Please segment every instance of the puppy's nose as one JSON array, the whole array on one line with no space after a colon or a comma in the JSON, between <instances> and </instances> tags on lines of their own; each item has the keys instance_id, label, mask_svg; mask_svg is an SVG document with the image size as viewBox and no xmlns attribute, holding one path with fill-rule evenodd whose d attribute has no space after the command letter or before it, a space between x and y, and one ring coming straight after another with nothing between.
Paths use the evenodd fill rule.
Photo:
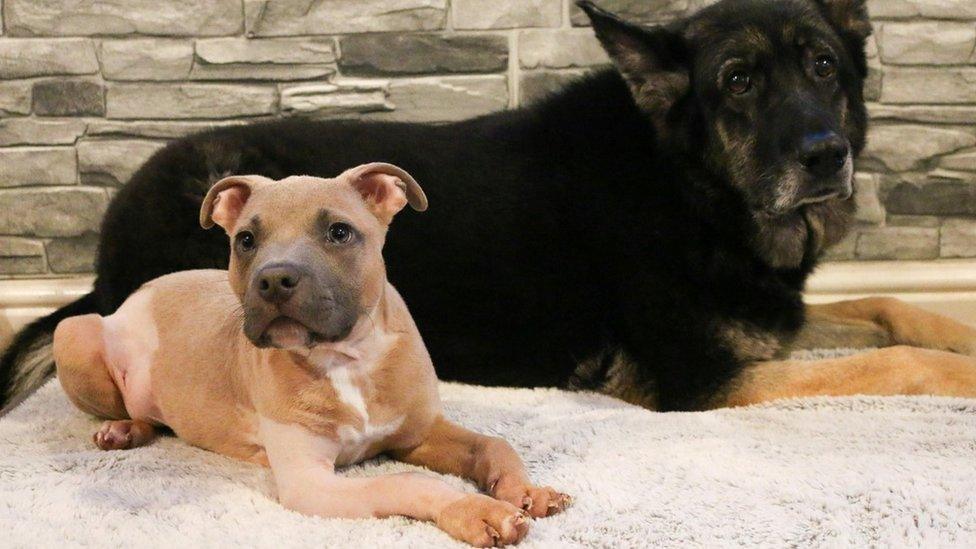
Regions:
<instances>
[{"instance_id":1,"label":"puppy's nose","mask_svg":"<svg viewBox=\"0 0 976 549\"><path fill-rule=\"evenodd\" d=\"M824 132L806 136L800 146L800 161L806 170L816 178L826 178L834 175L845 165L849 152L849 147L846 141L834 132Z\"/></svg>"},{"instance_id":2,"label":"puppy's nose","mask_svg":"<svg viewBox=\"0 0 976 549\"><path fill-rule=\"evenodd\" d=\"M302 277L301 271L294 266L286 265L272 265L261 269L258 274L257 281L257 288L261 297L268 302L277 304L286 302L292 297Z\"/></svg>"}]
</instances>

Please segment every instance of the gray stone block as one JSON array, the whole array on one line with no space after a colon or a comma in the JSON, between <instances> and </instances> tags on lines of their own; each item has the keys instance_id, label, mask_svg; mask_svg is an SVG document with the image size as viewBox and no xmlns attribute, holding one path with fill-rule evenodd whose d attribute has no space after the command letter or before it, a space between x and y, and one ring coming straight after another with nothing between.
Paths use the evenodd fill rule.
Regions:
<instances>
[{"instance_id":1,"label":"gray stone block","mask_svg":"<svg viewBox=\"0 0 976 549\"><path fill-rule=\"evenodd\" d=\"M919 166L936 157L976 145L976 136L971 131L949 128L940 128L918 125L876 125L869 129L868 144L862 156L866 159L873 159L880 162L889 169L896 171L905 171Z\"/></svg>"},{"instance_id":2,"label":"gray stone block","mask_svg":"<svg viewBox=\"0 0 976 549\"><path fill-rule=\"evenodd\" d=\"M265 0L244 0L246 31L249 36L317 35L364 32L434 30L444 28L447 14L447 0L331 0L327 2L312 0L279 1Z\"/></svg>"},{"instance_id":3,"label":"gray stone block","mask_svg":"<svg viewBox=\"0 0 976 549\"><path fill-rule=\"evenodd\" d=\"M105 114L104 90L99 83L85 80L48 80L34 83L32 104L34 113L43 116L101 116Z\"/></svg>"},{"instance_id":4,"label":"gray stone block","mask_svg":"<svg viewBox=\"0 0 976 549\"><path fill-rule=\"evenodd\" d=\"M391 81L389 99L396 109L390 112L369 114L371 118L406 121L431 122L459 120L506 109L508 105L508 89L506 77L501 75L490 75L486 76L461 76L408 79Z\"/></svg>"},{"instance_id":5,"label":"gray stone block","mask_svg":"<svg viewBox=\"0 0 976 549\"><path fill-rule=\"evenodd\" d=\"M891 215L887 217L886 225L891 226L923 227L932 228L939 228L942 223L942 219L936 216L916 215Z\"/></svg>"},{"instance_id":6,"label":"gray stone block","mask_svg":"<svg viewBox=\"0 0 976 549\"><path fill-rule=\"evenodd\" d=\"M881 203L879 197L879 191L880 185L878 176L874 174L864 173L857 173L854 182L856 192L855 199L857 206L856 220L862 223L877 225L884 222L886 216L884 208Z\"/></svg>"},{"instance_id":7,"label":"gray stone block","mask_svg":"<svg viewBox=\"0 0 976 549\"><path fill-rule=\"evenodd\" d=\"M77 165L74 147L18 147L0 149L0 188L33 185L71 185L76 183L76 175Z\"/></svg>"},{"instance_id":8,"label":"gray stone block","mask_svg":"<svg viewBox=\"0 0 976 549\"><path fill-rule=\"evenodd\" d=\"M859 235L856 250L857 259L876 260L913 259L933 259L939 257L939 229L923 227L881 227L862 230Z\"/></svg>"},{"instance_id":9,"label":"gray stone block","mask_svg":"<svg viewBox=\"0 0 976 549\"><path fill-rule=\"evenodd\" d=\"M925 104L957 104L976 103L976 67L905 68L890 67L885 70L881 98L882 102L900 104L920 103Z\"/></svg>"},{"instance_id":10,"label":"gray stone block","mask_svg":"<svg viewBox=\"0 0 976 549\"><path fill-rule=\"evenodd\" d=\"M189 79L202 81L209 80L246 80L279 81L308 80L327 78L335 73L335 65L300 65L256 64L241 63L231 64L207 64L198 61L194 63Z\"/></svg>"},{"instance_id":11,"label":"gray stone block","mask_svg":"<svg viewBox=\"0 0 976 549\"><path fill-rule=\"evenodd\" d=\"M164 146L164 142L144 140L95 140L87 139L78 143L77 147L79 175L82 184L93 185L105 185L116 186L126 183L135 171L156 152Z\"/></svg>"},{"instance_id":12,"label":"gray stone block","mask_svg":"<svg viewBox=\"0 0 976 549\"><path fill-rule=\"evenodd\" d=\"M335 46L333 38L321 37L250 39L238 37L196 40L195 50L197 57L202 61L209 64L233 64L237 63L260 64L330 64L336 61Z\"/></svg>"},{"instance_id":13,"label":"gray stone block","mask_svg":"<svg viewBox=\"0 0 976 549\"><path fill-rule=\"evenodd\" d=\"M76 75L93 74L99 71L99 67L92 42L87 39L12 39L4 38L0 43L0 57L3 61L0 65L0 78L7 79L55 75Z\"/></svg>"},{"instance_id":14,"label":"gray stone block","mask_svg":"<svg viewBox=\"0 0 976 549\"><path fill-rule=\"evenodd\" d=\"M976 150L970 150L943 157L940 161L939 166L944 169L960 171L976 172Z\"/></svg>"},{"instance_id":15,"label":"gray stone block","mask_svg":"<svg viewBox=\"0 0 976 549\"><path fill-rule=\"evenodd\" d=\"M855 259L857 239L859 235L857 230L851 230L841 241L824 251L822 259L826 261L847 261Z\"/></svg>"},{"instance_id":16,"label":"gray stone block","mask_svg":"<svg viewBox=\"0 0 976 549\"><path fill-rule=\"evenodd\" d=\"M508 37L501 35L485 34L473 35L429 34L363 34L347 36L341 39L342 57L339 64L344 74L361 75L385 75L439 73L479 73L505 71L508 66Z\"/></svg>"},{"instance_id":17,"label":"gray stone block","mask_svg":"<svg viewBox=\"0 0 976 549\"><path fill-rule=\"evenodd\" d=\"M213 36L239 33L244 25L240 0L124 0L73 0L69 2L62 0L4 0L5 27L8 34L19 36L96 35L125 35L132 34L178 36Z\"/></svg>"},{"instance_id":18,"label":"gray stone block","mask_svg":"<svg viewBox=\"0 0 976 549\"><path fill-rule=\"evenodd\" d=\"M963 64L968 62L976 44L976 27L973 23L941 22L914 22L910 23L886 23L880 26L879 32L881 43L881 60L887 64L927 64L931 65L952 64Z\"/></svg>"},{"instance_id":19,"label":"gray stone block","mask_svg":"<svg viewBox=\"0 0 976 549\"><path fill-rule=\"evenodd\" d=\"M98 230L108 202L106 193L102 189L94 188L70 187L66 188L46 188L8 189L0 190L0 234L25 235L43 237L60 237L79 236L87 232L94 232Z\"/></svg>"},{"instance_id":20,"label":"gray stone block","mask_svg":"<svg viewBox=\"0 0 976 549\"><path fill-rule=\"evenodd\" d=\"M956 258L963 257L967 258L976 257L976 219L946 219L942 225L941 234L941 256L947 258Z\"/></svg>"},{"instance_id":21,"label":"gray stone block","mask_svg":"<svg viewBox=\"0 0 976 549\"><path fill-rule=\"evenodd\" d=\"M562 16L562 0L453 0L453 24L456 29L500 29L534 27L560 27Z\"/></svg>"},{"instance_id":22,"label":"gray stone block","mask_svg":"<svg viewBox=\"0 0 976 549\"><path fill-rule=\"evenodd\" d=\"M14 82L0 82L0 115L21 114L29 114L31 109L32 82L26 81L18 81Z\"/></svg>"},{"instance_id":23,"label":"gray stone block","mask_svg":"<svg viewBox=\"0 0 976 549\"><path fill-rule=\"evenodd\" d=\"M78 237L53 239L45 246L48 264L52 272L60 274L68 274L85 273L94 271L99 239L97 234L88 233Z\"/></svg>"},{"instance_id":24,"label":"gray stone block","mask_svg":"<svg viewBox=\"0 0 976 549\"><path fill-rule=\"evenodd\" d=\"M9 118L0 120L0 146L23 145L50 145L54 144L69 145L73 144L86 131L86 123L82 120L45 120L33 118Z\"/></svg>"},{"instance_id":25,"label":"gray stone block","mask_svg":"<svg viewBox=\"0 0 976 549\"><path fill-rule=\"evenodd\" d=\"M198 41L196 45L196 57L190 76L192 80L303 80L325 78L335 73L335 57L334 40L330 38L301 38L267 39L222 38Z\"/></svg>"},{"instance_id":26,"label":"gray stone block","mask_svg":"<svg viewBox=\"0 0 976 549\"><path fill-rule=\"evenodd\" d=\"M879 63L874 61L868 61L868 72L864 82L864 90L863 92L865 101L876 101L880 100L882 93L884 73L883 69Z\"/></svg>"},{"instance_id":27,"label":"gray stone block","mask_svg":"<svg viewBox=\"0 0 976 549\"><path fill-rule=\"evenodd\" d=\"M102 40L99 50L103 77L108 80L176 80L185 79L189 74L193 63L194 47L192 42L186 40L162 39L135 39L131 40Z\"/></svg>"},{"instance_id":28,"label":"gray stone block","mask_svg":"<svg viewBox=\"0 0 976 549\"><path fill-rule=\"evenodd\" d=\"M963 216L976 215L976 181L964 181L944 179L929 178L919 181L913 181L905 179L883 183L884 203L887 211L894 214L933 215L958 215Z\"/></svg>"},{"instance_id":29,"label":"gray stone block","mask_svg":"<svg viewBox=\"0 0 976 549\"><path fill-rule=\"evenodd\" d=\"M548 68L565 68L588 67L609 63L609 58L590 29L569 29L565 30L527 30L519 33L519 56L520 66L525 69Z\"/></svg>"},{"instance_id":30,"label":"gray stone block","mask_svg":"<svg viewBox=\"0 0 976 549\"><path fill-rule=\"evenodd\" d=\"M89 122L86 135L91 136L134 137L171 139L220 127L241 125L249 122L242 120L228 120L197 122L145 121L127 122L123 121L98 120Z\"/></svg>"},{"instance_id":31,"label":"gray stone block","mask_svg":"<svg viewBox=\"0 0 976 549\"><path fill-rule=\"evenodd\" d=\"M46 271L43 243L36 240L13 237L0 237L0 274L8 275L40 274Z\"/></svg>"},{"instance_id":32,"label":"gray stone block","mask_svg":"<svg viewBox=\"0 0 976 549\"><path fill-rule=\"evenodd\" d=\"M868 110L871 121L889 121L894 120L901 121L946 124L976 124L976 106L958 105L886 105L878 103L868 103Z\"/></svg>"},{"instance_id":33,"label":"gray stone block","mask_svg":"<svg viewBox=\"0 0 976 549\"><path fill-rule=\"evenodd\" d=\"M359 114L391 111L395 106L388 100L389 84L388 80L343 79L330 83L305 84L283 88L281 94L281 108L284 113L292 115L300 115L313 118L328 118L341 117Z\"/></svg>"},{"instance_id":34,"label":"gray stone block","mask_svg":"<svg viewBox=\"0 0 976 549\"><path fill-rule=\"evenodd\" d=\"M119 84L109 85L106 96L107 117L118 119L175 119L198 118L226 118L274 114L277 108L277 90L270 86L223 84L141 84Z\"/></svg>"},{"instance_id":35,"label":"gray stone block","mask_svg":"<svg viewBox=\"0 0 976 549\"><path fill-rule=\"evenodd\" d=\"M903 18L926 17L938 19L976 19L976 4L967 0L868 0L868 12L875 18Z\"/></svg>"}]
</instances>

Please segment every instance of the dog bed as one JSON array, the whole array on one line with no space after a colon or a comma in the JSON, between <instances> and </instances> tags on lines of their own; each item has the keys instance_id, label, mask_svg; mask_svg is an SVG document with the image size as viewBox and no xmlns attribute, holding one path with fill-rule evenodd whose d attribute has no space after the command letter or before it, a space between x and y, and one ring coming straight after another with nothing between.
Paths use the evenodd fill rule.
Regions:
<instances>
[{"instance_id":1,"label":"dog bed","mask_svg":"<svg viewBox=\"0 0 976 549\"><path fill-rule=\"evenodd\" d=\"M855 546L878 545L975 546L976 534L976 400L894 397L815 398L701 413L655 413L599 395L548 390L484 388L445 383L440 387L448 416L466 426L507 438L523 457L534 480L571 492L576 502L562 515L536 521L522 547L612 547L757 545L772 546ZM187 446L173 437L164 437L141 449L107 452L96 450L90 438L99 422L74 409L54 380L0 420L0 545L7 547L102 546L426 547L458 545L434 526L401 518L378 520L345 520L305 517L278 506L267 470ZM413 468L386 460L374 460L342 471L343 475L372 475ZM456 478L450 481L474 489Z\"/></svg>"}]
</instances>

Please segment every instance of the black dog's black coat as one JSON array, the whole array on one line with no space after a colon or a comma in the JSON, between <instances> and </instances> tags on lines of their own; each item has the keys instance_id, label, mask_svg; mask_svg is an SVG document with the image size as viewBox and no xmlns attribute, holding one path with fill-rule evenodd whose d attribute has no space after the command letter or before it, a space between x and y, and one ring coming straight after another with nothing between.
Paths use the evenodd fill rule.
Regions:
<instances>
[{"instance_id":1,"label":"black dog's black coat","mask_svg":"<svg viewBox=\"0 0 976 549\"><path fill-rule=\"evenodd\" d=\"M196 223L201 198L213 180L227 174L260 174L276 178L294 174L333 176L361 162L384 161L404 167L423 185L432 205L427 213L404 212L393 222L385 251L390 280L403 295L426 341L441 379L495 385L599 387L619 350L636 366L626 382L663 410L692 409L706 405L743 368L743 361L717 337L717 319L741 320L766 333L793 334L803 323L801 291L815 259L810 253L798 267L774 270L749 243L755 230L743 197L684 154L657 146L656 129L636 104L618 71L607 69L532 107L442 126L407 124L288 120L213 131L174 142L152 158L117 195L104 222L96 288L83 309L109 314L138 286L156 276L182 269L226 266L229 248L222 232L201 230ZM21 334L2 362L3 387L7 387L27 347L65 315L57 313ZM597 360L586 377L576 374L580 361Z\"/></svg>"}]
</instances>

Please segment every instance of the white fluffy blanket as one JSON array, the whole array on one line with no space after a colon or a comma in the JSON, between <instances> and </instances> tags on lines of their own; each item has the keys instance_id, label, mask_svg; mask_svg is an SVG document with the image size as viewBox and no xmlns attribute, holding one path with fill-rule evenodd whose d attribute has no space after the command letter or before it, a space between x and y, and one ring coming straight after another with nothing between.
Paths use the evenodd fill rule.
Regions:
<instances>
[{"instance_id":1,"label":"white fluffy blanket","mask_svg":"<svg viewBox=\"0 0 976 549\"><path fill-rule=\"evenodd\" d=\"M933 398L849 398L788 401L757 407L701 413L654 413L597 395L545 390L490 389L443 383L442 394L450 417L469 427L507 438L523 456L534 479L571 493L576 503L561 516L535 521L523 547L776 546L976 546L976 401ZM287 511L276 503L267 470L190 447L171 437L137 450L100 452L90 443L97 421L74 409L53 381L0 421L0 547L123 546L150 547L387 547L449 546L455 543L430 524L401 519L352 521L311 518ZM342 471L346 475L370 475L409 469L406 465L377 460Z\"/></svg>"}]
</instances>

